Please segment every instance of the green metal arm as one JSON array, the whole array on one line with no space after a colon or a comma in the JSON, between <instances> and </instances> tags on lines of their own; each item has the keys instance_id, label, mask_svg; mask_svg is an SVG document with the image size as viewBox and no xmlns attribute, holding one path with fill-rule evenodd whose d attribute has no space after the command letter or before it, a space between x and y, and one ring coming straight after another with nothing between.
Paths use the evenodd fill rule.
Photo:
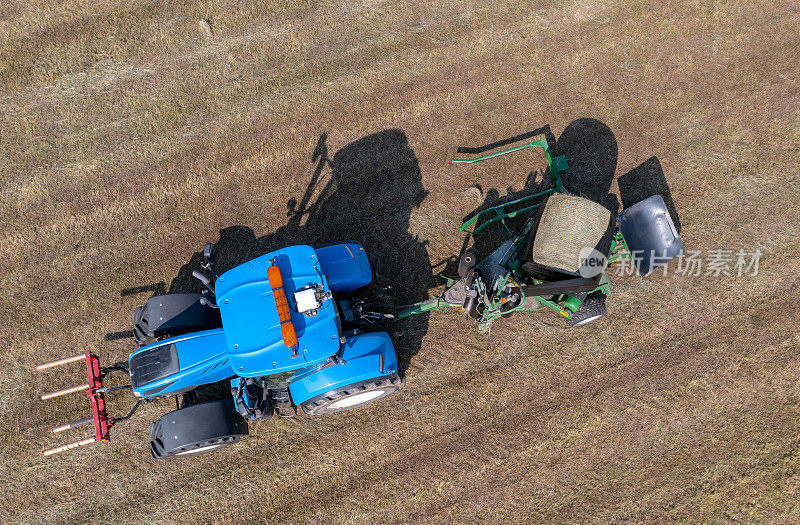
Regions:
<instances>
[{"instance_id":1,"label":"green metal arm","mask_svg":"<svg viewBox=\"0 0 800 525\"><path fill-rule=\"evenodd\" d=\"M547 153L548 149L545 138L540 138L535 141L508 149L472 159L453 159L450 161L454 164L469 164L497 157L511 153L530 147L537 146L542 147ZM548 164L550 163L548 153Z\"/></svg>"},{"instance_id":2,"label":"green metal arm","mask_svg":"<svg viewBox=\"0 0 800 525\"><path fill-rule=\"evenodd\" d=\"M553 179L556 190L562 193L566 193L561 180L559 173L567 169L568 167L566 159L563 155L552 159L550 152L549 145L545 136L540 136L540 138L526 144L518 146L472 159L451 159L452 164L469 164L486 160L522 150L531 147L540 147L544 152L550 173Z\"/></svg>"},{"instance_id":3,"label":"green metal arm","mask_svg":"<svg viewBox=\"0 0 800 525\"><path fill-rule=\"evenodd\" d=\"M457 306L457 305L450 304L442 300L441 297L435 297L430 299L413 305L399 312L395 317L398 320L442 307Z\"/></svg>"},{"instance_id":4,"label":"green metal arm","mask_svg":"<svg viewBox=\"0 0 800 525\"><path fill-rule=\"evenodd\" d=\"M553 159L550 154L549 146L546 137L542 136L540 138L526 144L472 159L454 159L450 161L454 164L468 164L490 159L532 147L542 148L548 165L548 170L553 180L554 188L549 190L525 197L481 211L460 226L459 231L464 231L471 227L482 217L488 214L495 214L475 229L474 233L478 233L491 224L500 221L513 236L505 222L505 218L512 218L537 208L539 203L506 213L506 208L542 198L555 192L566 193L559 173L569 168L565 156L560 156Z\"/></svg>"},{"instance_id":5,"label":"green metal arm","mask_svg":"<svg viewBox=\"0 0 800 525\"><path fill-rule=\"evenodd\" d=\"M459 231L465 231L476 223L483 216L492 212L496 216L487 220L474 230L474 233L478 233L491 224L498 221L503 221L507 218L513 218L523 213L525 213L539 207L540 203L509 212L505 212L505 208L515 205L534 200L540 199L556 192L555 188L532 195L528 196L491 208L479 212L459 227Z\"/></svg>"}]
</instances>

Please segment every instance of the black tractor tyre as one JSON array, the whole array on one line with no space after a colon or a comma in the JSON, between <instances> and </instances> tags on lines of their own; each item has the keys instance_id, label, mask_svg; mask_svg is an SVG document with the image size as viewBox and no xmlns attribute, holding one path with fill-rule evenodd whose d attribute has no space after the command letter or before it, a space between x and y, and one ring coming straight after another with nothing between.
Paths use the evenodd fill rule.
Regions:
<instances>
[{"instance_id":1,"label":"black tractor tyre","mask_svg":"<svg viewBox=\"0 0 800 525\"><path fill-rule=\"evenodd\" d=\"M393 393L404 387L405 381L398 373L391 375L359 382L324 393L301 404L303 411L310 415L320 415L334 413L363 406Z\"/></svg>"},{"instance_id":2,"label":"black tractor tyre","mask_svg":"<svg viewBox=\"0 0 800 525\"><path fill-rule=\"evenodd\" d=\"M570 317L565 321L569 327L577 327L582 326L603 317L607 314L607 310L605 302L606 298L605 294L598 292L587 295L579 309Z\"/></svg>"},{"instance_id":3,"label":"black tractor tyre","mask_svg":"<svg viewBox=\"0 0 800 525\"><path fill-rule=\"evenodd\" d=\"M232 398L192 405L167 413L150 426L150 445L152 457L156 459L164 459L170 457L190 456L213 451L236 442L249 433L247 422L236 412Z\"/></svg>"}]
</instances>

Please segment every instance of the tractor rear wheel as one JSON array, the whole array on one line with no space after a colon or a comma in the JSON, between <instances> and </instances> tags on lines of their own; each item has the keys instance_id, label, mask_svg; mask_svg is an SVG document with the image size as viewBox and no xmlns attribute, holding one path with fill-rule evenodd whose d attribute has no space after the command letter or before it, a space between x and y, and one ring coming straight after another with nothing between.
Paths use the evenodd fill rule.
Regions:
<instances>
[{"instance_id":1,"label":"tractor rear wheel","mask_svg":"<svg viewBox=\"0 0 800 525\"><path fill-rule=\"evenodd\" d=\"M237 442L242 437L248 434L247 422L236 412L232 399L226 399L192 405L170 412L151 425L150 432L151 455L155 459L164 459L169 457L189 456L209 452Z\"/></svg>"},{"instance_id":2,"label":"tractor rear wheel","mask_svg":"<svg viewBox=\"0 0 800 525\"><path fill-rule=\"evenodd\" d=\"M575 327L582 326L605 316L607 312L605 303L606 295L600 292L590 294L586 297L578 310L570 317L566 321L569 327Z\"/></svg>"},{"instance_id":3,"label":"tractor rear wheel","mask_svg":"<svg viewBox=\"0 0 800 525\"><path fill-rule=\"evenodd\" d=\"M359 407L398 391L404 385L404 381L398 373L391 375L356 383L327 392L303 403L301 407L306 414L313 415L320 415L332 413Z\"/></svg>"}]
</instances>

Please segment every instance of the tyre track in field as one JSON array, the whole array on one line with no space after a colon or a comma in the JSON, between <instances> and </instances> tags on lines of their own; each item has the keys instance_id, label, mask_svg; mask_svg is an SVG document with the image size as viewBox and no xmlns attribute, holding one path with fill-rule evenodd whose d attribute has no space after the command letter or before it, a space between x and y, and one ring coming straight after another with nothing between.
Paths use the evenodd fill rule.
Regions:
<instances>
[{"instance_id":1,"label":"tyre track in field","mask_svg":"<svg viewBox=\"0 0 800 525\"><path fill-rule=\"evenodd\" d=\"M727 466L747 471L747 458L769 470L773 450L719 449L708 436L716 427L720 438L744 442L762 435L773 439L776 450L785 449L792 430L784 418L797 410L787 402L798 360L784 339L792 336L792 327L770 313L775 309L795 318L800 312L784 292L798 285L785 277L799 271L791 231L775 230L797 214L788 210L769 230L772 260L758 279L718 281L646 280L620 286L638 296L618 309L605 326L578 333L558 331L537 321L499 324L488 349L468 324L447 318L432 323L425 340L429 346L414 358L412 380L397 398L342 418L265 424L249 442L194 462L148 463L144 444L145 424L122 430L115 446L88 449L46 464L27 454L38 452L39 442L29 439L38 421L27 421L23 431L4 436L3 479L18 486L3 489L26 503L1 512L4 520L69 521L168 521L177 517L202 521L312 520L325 522L376 519L392 521L490 518L510 519L523 513L555 521L603 516L602 509L616 509L621 519L659 516L692 518L690 502L706 497L702 467ZM407 119L425 148L441 148L448 134L423 123L435 114L447 122L459 112L437 98L428 104L419 100L443 81L420 67L420 78L396 75L406 83L399 94L371 92L362 113L371 113L349 137ZM223 188L232 175L269 184L273 175L256 173L253 166L278 165L306 155L283 145L268 153L270 162L253 161L255 149L244 145L215 170L191 174L184 194L180 177L154 185L151 203L202 204L204 191ZM453 77L473 81L476 85L453 88L455 98L496 109L487 93L502 92L508 105L524 102L526 92L509 89L514 83L490 78L506 72L528 81L519 59L488 67L500 44L489 46L458 57L481 71ZM686 239L702 248L719 241L716 232L705 230L710 218L725 222L738 216L719 204L733 193L732 186L700 196L690 193L699 179L688 169L675 191L683 210L692 207ZM11 268L20 281L20 308L30 308L27 320L50 332L60 327L54 317L34 318L45 278L70 269L69 259L55 263L59 245L73 240L66 228L40 246L47 269ZM80 226L97 226L112 248L95 256L99 266L120 264L119 239L135 231L116 224L126 215L111 208ZM88 299L99 292L79 287L83 283L102 280L110 290L131 284L108 266L89 276L68 275L66 287L55 291ZM442 173L428 152L419 159L432 186L431 205L449 209L453 199L434 180ZM567 91L561 99L497 115L521 123L526 112L547 114L574 100ZM778 84L743 74L745 86L765 105L784 96L768 90ZM143 251L147 259L175 253L174 240L200 237L199 233L182 230ZM680 71L685 83L718 84L724 75L695 64ZM356 73L372 82L386 81L397 69L388 62ZM235 213L211 209L195 218L226 221L258 216L253 209ZM503 126L490 121L483 129L474 122L493 117L475 112L464 116L465 134L487 129L495 133ZM82 314L90 332L108 312L74 306L64 312ZM280 216L283 200L295 192L290 184L274 188L277 201L265 213ZM674 116L675 100L645 119L650 124L672 115L680 126L684 115ZM314 124L293 124L288 136L316 136ZM664 146L658 154L678 166L679 147ZM101 486L85 479L81 465L95 464ZM631 437L641 450L627 449L607 436ZM345 113L320 118L327 126L349 122ZM679 102L688 106L702 101L704 94L688 93ZM344 83L357 96L366 92L355 78ZM171 228L176 218L158 214L149 218ZM638 454L657 456L647 468L636 462ZM792 166L788 154L773 157L777 166ZM791 197L767 201L770 214ZM309 111L289 113L304 122L315 119ZM740 54L751 59L765 51L757 46ZM688 159L702 166L704 157L692 149ZM521 340L546 347L519 350ZM696 450L707 457L683 457L683 450ZM622 137L633 129L622 121L618 129ZM755 61L737 72L753 75ZM659 297L661 286L669 286L671 298ZM505 44L509 54L518 53L520 44ZM454 333L470 333L449 347ZM708 169L711 182L724 171ZM445 72L451 73L460 65L451 60ZM301 94L316 87L312 82L298 89ZM567 25L563 41L576 37ZM774 119L774 107L758 115ZM144 214L126 200L131 214ZM55 342L71 341L74 335L62 335ZM665 132L647 131L651 141ZM33 412L15 410L14 418ZM625 426L642 423L644 430ZM345 104L347 96L331 99ZM704 145L702 135L691 139ZM1 288L17 284L8 279ZM775 141L786 131L778 128Z\"/></svg>"},{"instance_id":2,"label":"tyre track in field","mask_svg":"<svg viewBox=\"0 0 800 525\"><path fill-rule=\"evenodd\" d=\"M589 402L594 414L581 413L588 401L610 391L624 392L629 399L646 399L669 387L658 380L668 375L679 361L687 364L681 368L690 374L698 345L683 341L676 335L674 342L667 345L669 358L656 364L648 360L646 348L640 349L630 368L609 370L588 387L582 369L587 369L586 357L560 366L561 370L553 372L522 403L514 399L487 415L485 406L479 404L458 415L454 422L448 414L437 413L433 399L464 399L464 392L481 397L487 385L504 386L502 379L517 377L530 366L530 357L512 371L493 364L485 349L477 353L482 362L446 378L446 382L424 396L410 409L423 408L422 418L447 421L444 430L427 434L424 440L411 445L386 443L376 451L371 449L350 451L356 463L349 462L345 479L335 475L342 465L315 473L325 481L310 492L305 478L291 471L282 473L281 478L298 479L292 486L277 486L281 493L270 501L271 488L259 484L244 494L230 495L243 501L262 500L267 508L276 509L270 518L282 520L321 519L352 517L405 520L424 519L448 508L447 502L431 505L404 517L391 516L382 506L361 508L354 502L372 500L385 490L391 501L406 491L426 491L441 469L480 473L476 482L466 482L452 498L456 501L468 499L471 493L489 494L492 486L514 487L516 474L508 471L505 465L531 461L543 478L551 479L547 470L563 469L563 463L549 467L542 463L541 450L550 451L560 442L573 442L581 439L597 421L614 420L615 406L603 407L601 399ZM342 426L324 429L334 437L310 444L307 449L290 451L293 456L303 462L311 451L335 448ZM242 468L242 476L255 470L269 478L271 460L267 458ZM675 408L676 412L689 411L689 422L694 404L706 401L683 395L685 406ZM384 431L381 425L369 429L370 421L358 421L358 425L367 436ZM187 500L211 497L208 489L196 489L184 495ZM295 501L294 509L313 509L313 513L300 510L290 511L279 506L284 499ZM312 463L296 466L297 473L318 469ZM631 400L637 412L647 411L649 406ZM145 520L162 517L156 512L139 515ZM158 499L146 507L156 510L162 506ZM694 335L709 342L714 339L712 334ZM240 477L227 470L221 480ZM239 519L263 517L259 510L253 516L237 515ZM712 344L706 341L703 355L709 356ZM652 390L637 397L630 390ZM570 376L574 379L564 387L562 378ZM175 494L164 491L164 503ZM527 390L528 385L515 385L514 390ZM331 502L329 506L319 507L319 501ZM670 380L681 383L683 374ZM416 379L420 382L431 380L423 376ZM503 479L502 474L511 475L513 479ZM347 441L346 447L359 447ZM573 422L563 428L564 420ZM381 419L380 415L369 420Z\"/></svg>"}]
</instances>

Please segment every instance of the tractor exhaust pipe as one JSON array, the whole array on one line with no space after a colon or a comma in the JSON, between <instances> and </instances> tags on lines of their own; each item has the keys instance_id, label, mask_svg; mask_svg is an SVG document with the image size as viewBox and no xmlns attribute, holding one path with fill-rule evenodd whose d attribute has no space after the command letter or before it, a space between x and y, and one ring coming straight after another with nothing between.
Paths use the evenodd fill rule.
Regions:
<instances>
[{"instance_id":1,"label":"tractor exhaust pipe","mask_svg":"<svg viewBox=\"0 0 800 525\"><path fill-rule=\"evenodd\" d=\"M41 400L45 400L56 397L80 391L84 391L90 388L89 383L80 385L41 395Z\"/></svg>"}]
</instances>

